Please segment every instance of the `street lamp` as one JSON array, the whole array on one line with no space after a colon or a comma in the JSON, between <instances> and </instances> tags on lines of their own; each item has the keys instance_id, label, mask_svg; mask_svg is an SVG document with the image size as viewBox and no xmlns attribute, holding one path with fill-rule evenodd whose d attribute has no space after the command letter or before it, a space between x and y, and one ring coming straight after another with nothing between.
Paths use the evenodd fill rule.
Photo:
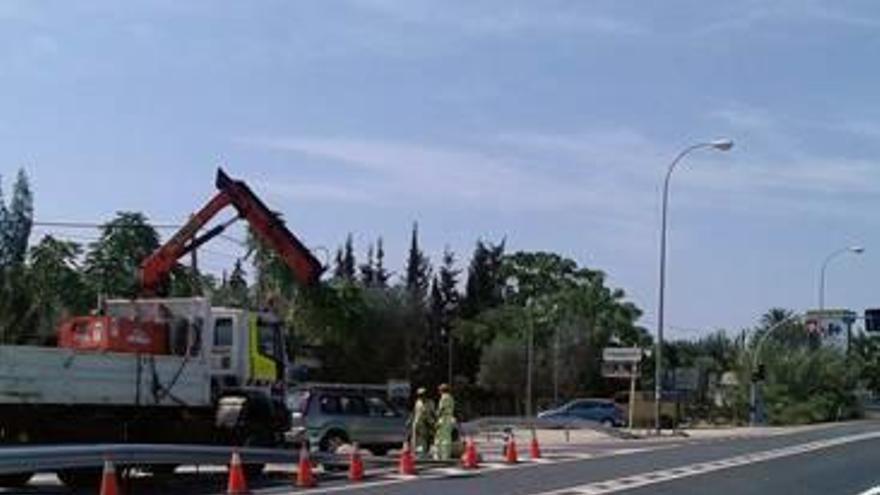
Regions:
<instances>
[{"instance_id":1,"label":"street lamp","mask_svg":"<svg viewBox=\"0 0 880 495\"><path fill-rule=\"evenodd\" d=\"M827 267L832 260L838 256L847 253L852 253L858 255L862 254L865 250L864 247L856 245L837 250L829 254L825 259L820 270L819 295L819 311L824 310L825 296L825 287L826 271Z\"/></svg>"},{"instance_id":2,"label":"street lamp","mask_svg":"<svg viewBox=\"0 0 880 495\"><path fill-rule=\"evenodd\" d=\"M665 298L666 245L667 217L669 186L671 176L677 164L690 153L700 148L709 148L721 151L729 151L733 146L733 141L729 139L718 139L713 141L694 144L681 151L670 164L666 173L663 187L660 254L660 259L658 305L658 322L655 365L655 426L659 436L661 429L660 409L662 388L662 353L664 322Z\"/></svg>"}]
</instances>

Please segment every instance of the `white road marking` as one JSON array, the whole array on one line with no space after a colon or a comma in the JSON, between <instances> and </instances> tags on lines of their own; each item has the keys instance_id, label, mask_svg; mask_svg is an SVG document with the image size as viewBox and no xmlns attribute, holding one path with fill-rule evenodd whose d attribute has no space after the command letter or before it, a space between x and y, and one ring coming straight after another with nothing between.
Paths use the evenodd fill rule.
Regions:
<instances>
[{"instance_id":1,"label":"white road marking","mask_svg":"<svg viewBox=\"0 0 880 495\"><path fill-rule=\"evenodd\" d=\"M737 456L719 460L676 467L664 470L654 471L621 478L597 482L540 493L535 495L597 495L618 492L677 479L695 476L706 473L759 462L811 452L836 446L871 439L880 438L880 431L846 436L818 441ZM880 495L880 487L876 487L876 492L866 492L859 495Z\"/></svg>"},{"instance_id":2,"label":"white road marking","mask_svg":"<svg viewBox=\"0 0 880 495\"><path fill-rule=\"evenodd\" d=\"M880 495L880 486L876 486L860 493L859 495Z\"/></svg>"},{"instance_id":3,"label":"white road marking","mask_svg":"<svg viewBox=\"0 0 880 495\"><path fill-rule=\"evenodd\" d=\"M392 473L381 475L383 479L329 487L319 487L291 492L279 492L273 491L265 493L279 494L284 493L336 493L376 487L387 486L418 480L426 480L450 478L443 470L458 469L456 468L443 468L433 469L427 468L414 476L408 476ZM662 450L669 446L659 446L650 448L642 448L620 449L600 454L580 454L577 458L567 455L563 458L553 459L553 464L563 464L583 461L589 459L626 455L649 450ZM546 462L536 462L526 459L516 464L509 464L502 462L482 462L476 471L469 471L461 470L468 475L477 476L483 473L500 470L519 469L546 465ZM372 470L367 475L373 475Z\"/></svg>"}]
</instances>

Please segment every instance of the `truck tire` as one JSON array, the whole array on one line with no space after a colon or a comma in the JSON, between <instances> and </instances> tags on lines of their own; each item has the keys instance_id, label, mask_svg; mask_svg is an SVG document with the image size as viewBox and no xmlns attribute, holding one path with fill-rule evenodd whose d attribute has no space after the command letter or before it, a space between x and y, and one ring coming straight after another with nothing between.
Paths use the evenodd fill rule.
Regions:
<instances>
[{"instance_id":1,"label":"truck tire","mask_svg":"<svg viewBox=\"0 0 880 495\"><path fill-rule=\"evenodd\" d=\"M100 485L102 474L101 468L77 468L75 469L67 469L61 470L56 473L60 481L66 486L74 490L96 490Z\"/></svg>"},{"instance_id":2,"label":"truck tire","mask_svg":"<svg viewBox=\"0 0 880 495\"><path fill-rule=\"evenodd\" d=\"M275 446L270 434L264 433L258 433L254 432L247 437L243 443L243 447L256 447L273 448ZM246 459L243 468L248 479L255 479L261 476L265 467L265 464L259 463L247 463Z\"/></svg>"},{"instance_id":3,"label":"truck tire","mask_svg":"<svg viewBox=\"0 0 880 495\"><path fill-rule=\"evenodd\" d=\"M17 473L0 475L0 487L21 487L25 485L30 481L34 474L33 472L25 472L23 473Z\"/></svg>"}]
</instances>

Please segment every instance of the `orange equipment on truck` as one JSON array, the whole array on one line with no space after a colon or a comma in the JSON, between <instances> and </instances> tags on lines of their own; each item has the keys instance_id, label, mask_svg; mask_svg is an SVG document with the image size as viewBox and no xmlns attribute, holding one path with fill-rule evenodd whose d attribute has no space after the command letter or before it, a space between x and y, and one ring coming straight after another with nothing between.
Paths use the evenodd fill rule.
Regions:
<instances>
[{"instance_id":1,"label":"orange equipment on truck","mask_svg":"<svg viewBox=\"0 0 880 495\"><path fill-rule=\"evenodd\" d=\"M108 316L98 316L94 317L78 317L72 318L62 323L59 329L58 336L59 347L86 350L118 352L129 352L160 355L169 353L169 326L167 322L137 322L128 318L116 318Z\"/></svg>"},{"instance_id":2,"label":"orange equipment on truck","mask_svg":"<svg viewBox=\"0 0 880 495\"><path fill-rule=\"evenodd\" d=\"M163 292L170 272L181 258L220 234L238 219L245 219L258 239L279 255L302 285L311 286L316 283L323 269L319 261L288 229L276 213L268 209L243 181L234 180L218 168L216 180L217 194L164 244L150 255L141 265L139 276L142 296L151 297ZM153 354L169 354L169 341L173 339L171 322L164 318L122 318L101 315L75 317L62 323L58 330L59 347L76 349ZM199 231L218 213L228 206L233 206L238 215L199 235Z\"/></svg>"}]
</instances>

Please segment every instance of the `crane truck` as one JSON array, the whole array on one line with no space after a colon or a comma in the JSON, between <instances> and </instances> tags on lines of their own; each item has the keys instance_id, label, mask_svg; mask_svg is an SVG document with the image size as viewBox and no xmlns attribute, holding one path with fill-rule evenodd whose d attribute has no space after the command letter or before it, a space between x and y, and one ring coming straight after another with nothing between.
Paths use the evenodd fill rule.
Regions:
<instances>
[{"instance_id":1,"label":"crane truck","mask_svg":"<svg viewBox=\"0 0 880 495\"><path fill-rule=\"evenodd\" d=\"M245 219L258 239L277 253L304 287L316 286L323 268L313 255L242 181L234 180L218 169L215 196L166 242L142 263L139 275L143 297L132 299L107 299L93 315L70 318L59 325L57 347L0 346L0 445L79 443L188 443L263 446L279 446L290 420L283 399L288 371L286 334L279 319L270 312L212 306L206 298L157 298L179 259L221 233L236 220ZM229 205L238 215L200 234L212 218ZM84 471L59 471L59 477L70 486L84 483ZM19 485L27 482L32 473L0 475L0 485Z\"/></svg>"}]
</instances>

